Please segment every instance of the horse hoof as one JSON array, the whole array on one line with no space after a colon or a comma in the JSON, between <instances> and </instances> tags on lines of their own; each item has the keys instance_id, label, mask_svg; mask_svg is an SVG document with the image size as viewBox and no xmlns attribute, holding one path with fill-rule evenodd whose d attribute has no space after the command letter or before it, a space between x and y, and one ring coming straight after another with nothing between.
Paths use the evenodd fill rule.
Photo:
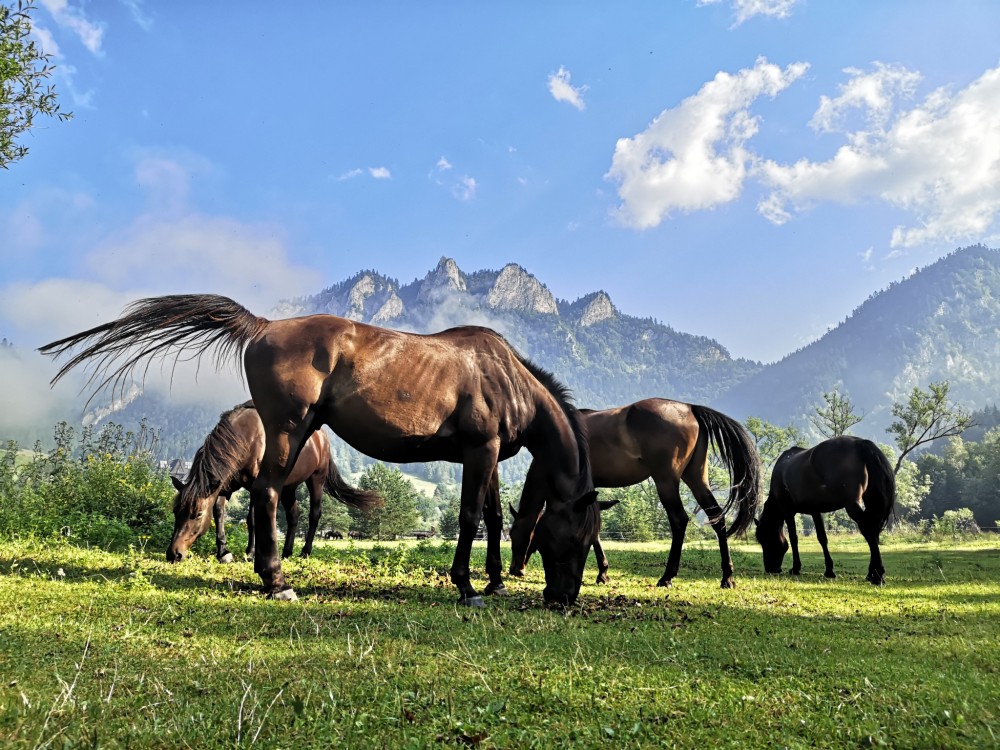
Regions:
<instances>
[{"instance_id":1,"label":"horse hoof","mask_svg":"<svg viewBox=\"0 0 1000 750\"><path fill-rule=\"evenodd\" d=\"M268 597L277 601L287 601L292 602L297 601L298 598L293 589L290 587L273 593Z\"/></svg>"},{"instance_id":2,"label":"horse hoof","mask_svg":"<svg viewBox=\"0 0 1000 750\"><path fill-rule=\"evenodd\" d=\"M218 558L218 562L225 564L230 564L235 562L234 556L231 552L227 552L226 554Z\"/></svg>"},{"instance_id":3,"label":"horse hoof","mask_svg":"<svg viewBox=\"0 0 1000 750\"><path fill-rule=\"evenodd\" d=\"M877 586L881 586L885 584L884 576L870 575L866 577L869 582L873 585Z\"/></svg>"},{"instance_id":4,"label":"horse hoof","mask_svg":"<svg viewBox=\"0 0 1000 750\"><path fill-rule=\"evenodd\" d=\"M835 579L836 575L834 571L827 571L824 573L824 577L828 579Z\"/></svg>"},{"instance_id":5,"label":"horse hoof","mask_svg":"<svg viewBox=\"0 0 1000 750\"><path fill-rule=\"evenodd\" d=\"M657 587L668 588L673 588L672 579L661 578L657 583Z\"/></svg>"},{"instance_id":6,"label":"horse hoof","mask_svg":"<svg viewBox=\"0 0 1000 750\"><path fill-rule=\"evenodd\" d=\"M609 577L605 574L602 574L597 577L596 582L599 585L604 584L608 584L610 581Z\"/></svg>"},{"instance_id":7,"label":"horse hoof","mask_svg":"<svg viewBox=\"0 0 1000 750\"><path fill-rule=\"evenodd\" d=\"M484 608L485 604L481 596L477 595L470 597L463 597L459 599L458 604L474 608Z\"/></svg>"},{"instance_id":8,"label":"horse hoof","mask_svg":"<svg viewBox=\"0 0 1000 750\"><path fill-rule=\"evenodd\" d=\"M791 575L797 576L801 575L801 569L793 569L789 571L790 576Z\"/></svg>"},{"instance_id":9,"label":"horse hoof","mask_svg":"<svg viewBox=\"0 0 1000 750\"><path fill-rule=\"evenodd\" d=\"M484 594L494 596L504 597L510 595L504 584L500 584L496 586L489 584L484 590Z\"/></svg>"},{"instance_id":10,"label":"horse hoof","mask_svg":"<svg viewBox=\"0 0 1000 750\"><path fill-rule=\"evenodd\" d=\"M721 582L721 589L736 589L736 583L734 579L730 578L728 579L723 579Z\"/></svg>"},{"instance_id":11,"label":"horse hoof","mask_svg":"<svg viewBox=\"0 0 1000 750\"><path fill-rule=\"evenodd\" d=\"M515 577L524 577L525 573L523 568L517 569L511 568L509 571L509 575Z\"/></svg>"}]
</instances>

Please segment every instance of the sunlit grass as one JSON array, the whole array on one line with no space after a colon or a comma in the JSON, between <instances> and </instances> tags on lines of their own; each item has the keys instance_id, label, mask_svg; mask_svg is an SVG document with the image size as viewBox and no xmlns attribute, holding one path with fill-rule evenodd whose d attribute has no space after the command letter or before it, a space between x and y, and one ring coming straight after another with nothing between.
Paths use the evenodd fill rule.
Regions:
<instances>
[{"instance_id":1,"label":"sunlit grass","mask_svg":"<svg viewBox=\"0 0 1000 750\"><path fill-rule=\"evenodd\" d=\"M560 613L541 607L542 568L534 559L526 579L507 582L512 595L476 612L454 606L458 594L447 578L452 544L324 544L312 560L286 560L285 571L302 598L295 605L264 600L248 562L224 567L208 556L169 566L158 550L123 555L30 541L0 542L0 744L11 747L431 747L454 746L507 747L996 747L1000 678L1000 551L995 540L942 544L889 543L884 554L889 584L879 589L864 582L868 549L858 537L835 537L830 542L839 578L827 582L815 539L802 539L804 573L800 578L763 576L759 553L750 545L735 548L738 589L720 590L718 551L712 542L689 543L674 589L655 588L665 562L666 544L607 545L614 581L598 588L591 564L578 607ZM481 572L484 549L477 545L473 562Z\"/></svg>"}]
</instances>

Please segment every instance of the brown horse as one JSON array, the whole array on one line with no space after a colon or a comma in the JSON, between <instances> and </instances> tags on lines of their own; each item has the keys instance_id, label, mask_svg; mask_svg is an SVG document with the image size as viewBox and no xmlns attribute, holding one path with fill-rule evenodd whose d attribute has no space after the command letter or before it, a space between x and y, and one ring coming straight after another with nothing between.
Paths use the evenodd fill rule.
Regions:
<instances>
[{"instance_id":1,"label":"brown horse","mask_svg":"<svg viewBox=\"0 0 1000 750\"><path fill-rule=\"evenodd\" d=\"M789 547L783 532L786 523L793 553L792 575L802 571L794 516L799 513L811 514L816 527L816 534L824 553L826 578L835 578L822 514L844 508L858 526L870 549L870 559L867 580L876 585L884 584L885 572L879 549L880 532L886 527L895 502L895 474L885 455L873 441L851 436L842 436L826 440L809 449L794 447L787 450L777 459L772 474L769 493L757 525L756 537L762 548L765 572L780 573L783 559Z\"/></svg>"},{"instance_id":2,"label":"brown horse","mask_svg":"<svg viewBox=\"0 0 1000 750\"><path fill-rule=\"evenodd\" d=\"M119 319L43 346L41 352L55 356L85 344L60 370L53 382L87 360L96 360L88 382L120 389L139 364L163 355L201 354L214 347L217 366L243 352L242 362L249 389L265 428L265 453L250 495L258 525L255 568L269 597L295 599L294 591L286 584L277 552L275 514L282 488L307 437L324 424L358 450L377 459L401 463L444 460L463 464L459 538L450 575L464 605L484 605L469 579L469 556L497 462L527 448L534 458L533 470L549 490L549 505L542 525L553 524L553 536L570 535L566 548L552 555L572 556L580 544L588 548L597 512L582 419L570 402L565 388L550 374L521 357L497 332L477 327L458 327L431 336L397 332L325 314L271 322L218 295L173 295L134 302ZM489 593L504 591L498 561L488 556ZM486 520L499 517L499 501Z\"/></svg>"},{"instance_id":3,"label":"brown horse","mask_svg":"<svg viewBox=\"0 0 1000 750\"><path fill-rule=\"evenodd\" d=\"M581 410L586 424L595 487L627 487L651 477L670 523L672 538L665 570L657 585L667 587L678 573L688 515L680 498L680 480L688 486L701 507L706 513L717 536L722 562L721 587L730 589L734 584L734 569L728 546L728 536L743 534L753 522L760 496L760 461L753 441L739 422L710 408L663 399L648 399L607 411ZM528 549L537 544L543 558L546 544L551 544L545 537L533 539L536 511L540 499L538 485L528 486L527 480L521 501L521 507L511 531L512 551L511 575L522 575ZM709 450L712 445L729 471L731 488L725 507L720 507L708 484ZM727 532L724 516L735 508L736 518ZM545 532L540 529L534 536L538 537Z\"/></svg>"},{"instance_id":4,"label":"brown horse","mask_svg":"<svg viewBox=\"0 0 1000 750\"><path fill-rule=\"evenodd\" d=\"M216 529L216 555L220 562L233 562L233 554L228 550L225 529L225 506L232 494L240 489L249 489L258 475L265 448L264 426L251 400L222 414L218 423L195 454L186 484L172 476L177 493L174 504L175 528L166 556L169 561L181 561L192 545L209 529L209 507L214 517ZM287 529L282 557L291 556L301 513L295 491L304 482L310 493L309 525L302 556L310 556L317 526L321 513L323 491L348 505L367 511L382 501L377 493L356 489L345 482L331 456L329 437L320 429L308 438L289 474L281 494L281 502L285 510ZM255 551L254 513L252 506L247 514L248 537L247 557L252 559Z\"/></svg>"}]
</instances>

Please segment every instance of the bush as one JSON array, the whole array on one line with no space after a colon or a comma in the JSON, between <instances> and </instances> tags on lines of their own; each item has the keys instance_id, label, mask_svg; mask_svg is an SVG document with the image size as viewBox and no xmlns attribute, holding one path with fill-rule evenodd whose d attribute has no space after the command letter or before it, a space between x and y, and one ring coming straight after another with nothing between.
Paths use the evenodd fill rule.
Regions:
<instances>
[{"instance_id":1,"label":"bush","mask_svg":"<svg viewBox=\"0 0 1000 750\"><path fill-rule=\"evenodd\" d=\"M123 550L130 545L142 546L149 542L166 547L172 533L170 506L174 492L168 477L155 469L150 448L150 434L143 424L138 433L124 432L119 425L109 425L96 435L88 428L75 440L75 431L64 422L55 427L55 448L46 454L37 448L27 463L18 466L18 445L13 442L8 443L0 464L0 534L7 536L30 534L45 536L60 534L75 543Z\"/></svg>"}]
</instances>

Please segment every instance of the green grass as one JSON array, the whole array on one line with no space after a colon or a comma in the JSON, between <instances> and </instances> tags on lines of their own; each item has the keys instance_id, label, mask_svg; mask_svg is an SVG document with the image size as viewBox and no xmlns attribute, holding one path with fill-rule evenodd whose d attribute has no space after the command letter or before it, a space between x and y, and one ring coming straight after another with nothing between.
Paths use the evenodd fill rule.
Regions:
<instances>
[{"instance_id":1,"label":"green grass","mask_svg":"<svg viewBox=\"0 0 1000 750\"><path fill-rule=\"evenodd\" d=\"M756 548L736 547L738 589L719 590L718 552L713 543L689 543L675 589L655 589L665 559L665 544L607 545L614 582L598 588L592 563L577 607L561 613L541 607L541 564L533 559L527 579L508 582L512 595L476 612L454 606L457 593L448 580L452 544L384 545L326 544L309 561L289 560L284 568L302 599L292 604L264 600L249 564L223 566L204 556L170 567L154 552L121 555L32 540L0 542L0 744L11 748L116 747L218 748L597 747L981 748L1000 745L1000 553L996 538L957 544L886 544L887 587L875 588L864 582L868 551L859 538L835 537L831 545L840 578L826 582L814 539L804 539L804 576L764 577ZM483 548L477 544L475 562L481 571Z\"/></svg>"}]
</instances>

